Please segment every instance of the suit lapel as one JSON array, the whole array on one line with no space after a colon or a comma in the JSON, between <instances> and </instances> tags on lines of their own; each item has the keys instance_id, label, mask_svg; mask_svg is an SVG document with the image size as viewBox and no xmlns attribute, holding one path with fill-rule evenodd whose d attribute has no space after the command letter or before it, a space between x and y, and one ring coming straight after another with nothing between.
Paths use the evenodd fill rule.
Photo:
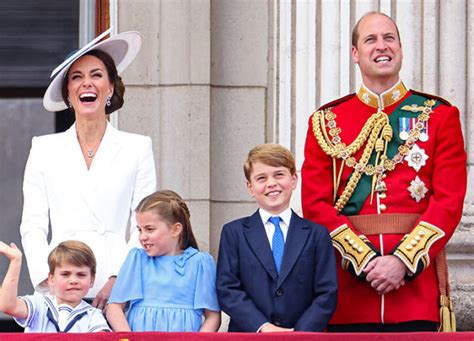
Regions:
<instances>
[{"instance_id":1,"label":"suit lapel","mask_svg":"<svg viewBox=\"0 0 474 341\"><path fill-rule=\"evenodd\" d=\"M292 215L285 245L281 268L280 273L278 277L278 281L277 286L280 286L286 278L292 269L300 255L308 237L310 230L308 224L296 214L292 211Z\"/></svg>"},{"instance_id":2,"label":"suit lapel","mask_svg":"<svg viewBox=\"0 0 474 341\"><path fill-rule=\"evenodd\" d=\"M244 222L244 234L254 254L257 258L263 267L274 280L276 280L278 276L277 275L272 252L269 243L260 215L257 210L249 219L248 221Z\"/></svg>"}]
</instances>

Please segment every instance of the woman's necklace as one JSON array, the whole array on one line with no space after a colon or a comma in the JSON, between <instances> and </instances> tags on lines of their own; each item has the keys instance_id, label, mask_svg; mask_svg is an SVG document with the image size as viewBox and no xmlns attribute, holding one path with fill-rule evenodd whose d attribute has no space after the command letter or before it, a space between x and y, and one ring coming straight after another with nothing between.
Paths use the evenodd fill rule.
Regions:
<instances>
[{"instance_id":1,"label":"woman's necklace","mask_svg":"<svg viewBox=\"0 0 474 341\"><path fill-rule=\"evenodd\" d=\"M97 150L99 143L100 145L101 140L99 140L94 147L91 148L84 140L84 142L86 146L87 152L86 150L87 157L92 158L95 156L95 151Z\"/></svg>"},{"instance_id":2,"label":"woman's necklace","mask_svg":"<svg viewBox=\"0 0 474 341\"><path fill-rule=\"evenodd\" d=\"M95 155L103 137L103 135L92 147L87 143L85 137L83 141L80 139L79 139L81 147L85 149L87 151L85 151L88 158L92 159Z\"/></svg>"},{"instance_id":3,"label":"woman's necklace","mask_svg":"<svg viewBox=\"0 0 474 341\"><path fill-rule=\"evenodd\" d=\"M94 151L93 149L89 149L88 147L87 151L87 155L89 158L93 158L94 156Z\"/></svg>"}]
</instances>

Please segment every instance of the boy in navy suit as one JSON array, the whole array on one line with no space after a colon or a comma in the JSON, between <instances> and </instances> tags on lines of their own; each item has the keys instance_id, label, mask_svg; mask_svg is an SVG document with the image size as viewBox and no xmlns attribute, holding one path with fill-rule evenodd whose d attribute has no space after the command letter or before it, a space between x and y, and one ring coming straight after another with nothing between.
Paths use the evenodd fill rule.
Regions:
<instances>
[{"instance_id":1,"label":"boy in navy suit","mask_svg":"<svg viewBox=\"0 0 474 341\"><path fill-rule=\"evenodd\" d=\"M292 193L298 183L294 158L289 150L277 144L263 144L257 146L250 151L244 165L244 171L250 195L254 197L259 208L252 216L241 218L224 225L221 236L217 269L217 289L220 306L230 317L229 332L323 331L336 308L337 296L337 278L334 252L327 229L299 216L289 208Z\"/></svg>"}]
</instances>

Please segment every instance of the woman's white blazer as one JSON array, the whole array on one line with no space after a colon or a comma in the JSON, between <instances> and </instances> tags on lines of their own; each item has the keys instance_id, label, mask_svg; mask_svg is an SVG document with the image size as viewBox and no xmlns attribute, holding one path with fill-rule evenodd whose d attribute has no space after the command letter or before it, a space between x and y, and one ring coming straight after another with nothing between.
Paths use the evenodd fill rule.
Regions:
<instances>
[{"instance_id":1,"label":"woman's white blazer","mask_svg":"<svg viewBox=\"0 0 474 341\"><path fill-rule=\"evenodd\" d=\"M137 230L133 212L140 200L156 189L156 174L151 142L149 137L119 131L109 124L89 170L87 167L76 134L75 124L64 133L34 137L25 170L23 187L24 203L20 232L32 284L35 289L47 278L48 272L47 258L50 250L63 240L81 240L91 247L97 260L97 273L94 287L89 291L87 297L94 297L110 276L117 274L129 248L138 244ZM48 243L48 233L52 239ZM131 241L126 243L129 235Z\"/></svg>"}]
</instances>

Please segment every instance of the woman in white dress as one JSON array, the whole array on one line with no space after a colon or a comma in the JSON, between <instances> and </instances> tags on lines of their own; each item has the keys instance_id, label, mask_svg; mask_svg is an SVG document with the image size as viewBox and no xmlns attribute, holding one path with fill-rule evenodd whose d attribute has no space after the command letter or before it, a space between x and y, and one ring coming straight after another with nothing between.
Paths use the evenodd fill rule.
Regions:
<instances>
[{"instance_id":1,"label":"woman in white dress","mask_svg":"<svg viewBox=\"0 0 474 341\"><path fill-rule=\"evenodd\" d=\"M156 186L156 176L151 141L149 137L118 131L108 121L109 114L122 107L125 87L119 75L135 58L141 46L142 38L138 32L125 32L100 42L103 34L65 60L53 73L54 78L46 91L43 101L44 107L49 111L55 112L70 108L75 114L75 123L65 132L33 138L29 157L26 165L23 184L24 204L20 231L30 276L34 288L38 291L48 290L46 280L48 273L47 256L51 249L64 240L72 239L84 242L91 247L97 259L97 272L94 286L87 296L95 307L104 308L121 265L130 247L138 244L133 211L142 198L153 192ZM52 234L48 243L48 233Z\"/></svg>"}]
</instances>

